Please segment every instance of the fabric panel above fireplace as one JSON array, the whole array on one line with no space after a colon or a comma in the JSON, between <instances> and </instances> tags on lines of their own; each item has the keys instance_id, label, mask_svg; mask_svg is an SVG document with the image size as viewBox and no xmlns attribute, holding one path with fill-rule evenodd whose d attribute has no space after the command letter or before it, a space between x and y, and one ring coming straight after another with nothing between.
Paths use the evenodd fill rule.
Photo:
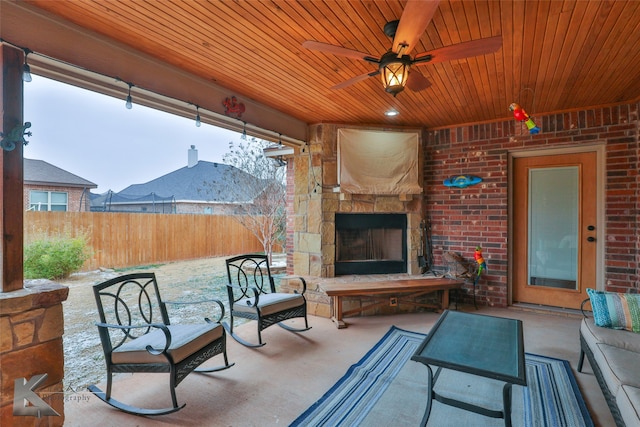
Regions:
<instances>
[{"instance_id":1,"label":"fabric panel above fireplace","mask_svg":"<svg viewBox=\"0 0 640 427\"><path fill-rule=\"evenodd\" d=\"M354 129L338 129L338 178L341 192L356 194L422 194L422 187L419 180L419 157L420 149L419 145L420 137L418 133L407 132L373 131Z\"/></svg>"}]
</instances>

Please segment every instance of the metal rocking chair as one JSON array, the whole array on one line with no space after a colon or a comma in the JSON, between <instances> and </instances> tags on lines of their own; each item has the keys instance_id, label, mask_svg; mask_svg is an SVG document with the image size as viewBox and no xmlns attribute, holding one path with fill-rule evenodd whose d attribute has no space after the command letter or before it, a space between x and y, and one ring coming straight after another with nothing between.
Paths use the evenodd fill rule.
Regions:
<instances>
[{"instance_id":1,"label":"metal rocking chair","mask_svg":"<svg viewBox=\"0 0 640 427\"><path fill-rule=\"evenodd\" d=\"M276 291L267 256L263 255L250 254L237 256L226 260L228 283L227 287L230 311L230 323L229 334L240 343L249 347L259 347L263 346L261 331L272 325L277 324L283 328L295 332L303 332L312 328L308 326L306 300L303 294L306 290L306 281L301 276L302 293L280 293ZM233 332L234 324L234 317L257 320L258 344L251 343L243 339ZM304 318L305 328L294 328L280 322L290 319L299 317Z\"/></svg>"},{"instance_id":2,"label":"metal rocking chair","mask_svg":"<svg viewBox=\"0 0 640 427\"><path fill-rule=\"evenodd\" d=\"M203 372L213 372L229 368L234 365L228 363L226 348L226 332L220 321L224 315L224 306L221 301L214 299L195 302L199 303L210 302L219 314L215 321L205 317L203 324L186 324L174 325L170 324L167 308L167 304L195 304L163 301L160 296L156 278L154 273L127 274L93 286L100 321L97 325L105 357L107 372L106 393L93 384L87 388L97 396L110 405L125 412L137 415L163 415L178 411L186 405L178 405L175 389L182 380L192 371ZM120 372L143 372L170 373L170 390L173 407L157 409L148 409L131 406L114 399L111 395L113 374ZM198 365L221 353L224 358L224 366L197 369Z\"/></svg>"}]
</instances>

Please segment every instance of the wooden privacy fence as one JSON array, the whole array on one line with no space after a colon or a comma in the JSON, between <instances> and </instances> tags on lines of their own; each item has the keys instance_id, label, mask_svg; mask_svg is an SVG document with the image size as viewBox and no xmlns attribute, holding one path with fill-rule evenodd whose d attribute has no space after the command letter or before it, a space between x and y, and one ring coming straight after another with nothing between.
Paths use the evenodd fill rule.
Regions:
<instances>
[{"instance_id":1,"label":"wooden privacy fence","mask_svg":"<svg viewBox=\"0 0 640 427\"><path fill-rule=\"evenodd\" d=\"M102 267L111 268L120 268L183 260L233 255L244 253L263 252L263 247L254 235L231 216L180 214L156 214L93 212L41 212L27 211L24 220L25 245L44 236L75 236L84 234L93 251L93 257L86 261L81 270L88 271Z\"/></svg>"}]
</instances>

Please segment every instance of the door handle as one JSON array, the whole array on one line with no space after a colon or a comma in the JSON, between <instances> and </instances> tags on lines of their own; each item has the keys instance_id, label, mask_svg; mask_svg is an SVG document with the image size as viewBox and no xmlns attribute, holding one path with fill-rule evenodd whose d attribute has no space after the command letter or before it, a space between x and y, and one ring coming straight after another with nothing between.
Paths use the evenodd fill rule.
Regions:
<instances>
[{"instance_id":1,"label":"door handle","mask_svg":"<svg viewBox=\"0 0 640 427\"><path fill-rule=\"evenodd\" d=\"M591 237L591 236L587 238L587 241L589 242L593 242L597 239L595 237Z\"/></svg>"}]
</instances>

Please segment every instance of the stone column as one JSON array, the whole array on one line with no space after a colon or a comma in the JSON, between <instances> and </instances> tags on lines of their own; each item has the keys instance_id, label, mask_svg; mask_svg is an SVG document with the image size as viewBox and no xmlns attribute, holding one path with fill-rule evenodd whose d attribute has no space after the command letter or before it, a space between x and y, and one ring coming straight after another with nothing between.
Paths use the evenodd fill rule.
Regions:
<instances>
[{"instance_id":1,"label":"stone column","mask_svg":"<svg viewBox=\"0 0 640 427\"><path fill-rule=\"evenodd\" d=\"M63 391L64 360L62 336L64 332L64 326L62 302L67 299L69 288L48 281L43 284L28 286L18 291L0 293L0 367L1 365L0 384L1 405L0 410L0 426L62 426L64 422L64 396ZM59 415L37 416L14 415L15 381L24 378L27 382L39 374L46 374L46 379L32 391L43 400Z\"/></svg>"}]
</instances>

